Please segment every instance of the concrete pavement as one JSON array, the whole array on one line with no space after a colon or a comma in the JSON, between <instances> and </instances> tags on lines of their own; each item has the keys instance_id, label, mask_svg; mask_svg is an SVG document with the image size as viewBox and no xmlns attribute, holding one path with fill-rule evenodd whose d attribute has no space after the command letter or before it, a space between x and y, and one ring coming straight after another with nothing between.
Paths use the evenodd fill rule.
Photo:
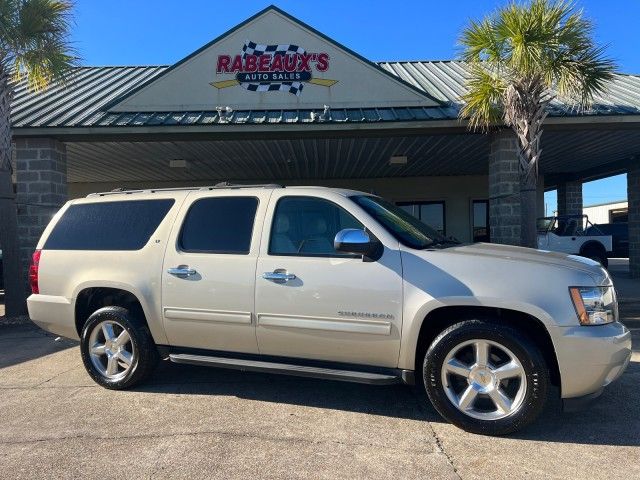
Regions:
<instances>
[{"instance_id":1,"label":"concrete pavement","mask_svg":"<svg viewBox=\"0 0 640 480\"><path fill-rule=\"evenodd\" d=\"M529 429L511 438L492 438L468 434L444 422L414 389L402 386L379 387L193 367L163 363L150 382L132 391L112 392L95 385L84 371L75 342L58 341L29 323L0 324L0 472L7 478L100 478L125 475L134 478L350 478L454 478L621 478L640 478L640 335L636 338L634 358L626 374L607 390L595 407L583 413L563 414L558 401L551 401L543 417Z\"/></svg>"}]
</instances>

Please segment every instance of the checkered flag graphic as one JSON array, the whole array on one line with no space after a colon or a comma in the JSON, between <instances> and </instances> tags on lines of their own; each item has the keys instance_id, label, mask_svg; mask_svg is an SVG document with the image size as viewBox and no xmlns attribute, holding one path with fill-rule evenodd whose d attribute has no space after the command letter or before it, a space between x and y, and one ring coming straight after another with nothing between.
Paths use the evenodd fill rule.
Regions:
<instances>
[{"instance_id":1,"label":"checkered flag graphic","mask_svg":"<svg viewBox=\"0 0 640 480\"><path fill-rule=\"evenodd\" d=\"M278 55L286 56L284 55L306 54L305 49L296 45L289 44L277 45L262 45L246 40L242 49L242 58L245 59L247 55L254 55L259 56L263 54L268 54L273 56ZM251 83L241 82L240 85L247 90L260 92L271 91L279 91L288 92L299 96L304 86L303 82L293 82L267 82Z\"/></svg>"}]
</instances>

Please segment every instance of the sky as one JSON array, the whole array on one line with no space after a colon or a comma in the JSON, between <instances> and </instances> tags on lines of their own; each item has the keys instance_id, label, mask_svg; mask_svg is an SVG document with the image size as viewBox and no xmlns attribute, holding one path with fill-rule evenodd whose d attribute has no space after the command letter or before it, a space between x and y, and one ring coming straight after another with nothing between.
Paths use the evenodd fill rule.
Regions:
<instances>
[{"instance_id":1,"label":"sky","mask_svg":"<svg viewBox=\"0 0 640 480\"><path fill-rule=\"evenodd\" d=\"M455 58L458 52L457 37L470 19L480 18L507 2L503 0L395 0L306 0L240 1L184 0L76 0L72 39L84 65L157 65L172 64L272 3L372 61L393 60L434 60ZM640 74L640 42L637 31L640 8L640 0L577 0L576 3L595 24L595 38L598 43L607 46L607 55L616 60L620 72ZM583 194L585 205L626 198L626 177L618 176L584 185ZM556 208L555 192L548 192L545 197L550 213Z\"/></svg>"}]
</instances>

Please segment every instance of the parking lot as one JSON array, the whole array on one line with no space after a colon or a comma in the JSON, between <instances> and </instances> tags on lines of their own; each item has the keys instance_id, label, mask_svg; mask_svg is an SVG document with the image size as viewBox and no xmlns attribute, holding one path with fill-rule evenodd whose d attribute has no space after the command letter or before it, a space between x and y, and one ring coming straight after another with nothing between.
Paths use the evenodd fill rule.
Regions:
<instances>
[{"instance_id":1,"label":"parking lot","mask_svg":"<svg viewBox=\"0 0 640 480\"><path fill-rule=\"evenodd\" d=\"M56 340L25 320L0 323L0 470L5 478L119 477L260 478L580 478L640 478L640 329L634 338L634 358L626 374L587 412L561 414L559 401L551 401L541 419L528 430L509 438L490 438L465 433L443 421L415 390L404 386L379 387L220 370L163 363L149 383L132 391L114 392L97 387L83 370L76 342Z\"/></svg>"}]
</instances>

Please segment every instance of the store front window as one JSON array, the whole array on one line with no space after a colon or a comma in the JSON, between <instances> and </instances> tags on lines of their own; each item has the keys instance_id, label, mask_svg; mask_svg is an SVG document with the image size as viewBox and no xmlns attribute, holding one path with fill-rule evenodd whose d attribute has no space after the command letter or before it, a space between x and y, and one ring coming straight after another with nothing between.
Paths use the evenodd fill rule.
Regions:
<instances>
[{"instance_id":1,"label":"store front window","mask_svg":"<svg viewBox=\"0 0 640 480\"><path fill-rule=\"evenodd\" d=\"M473 242L490 242L489 216L489 205L488 200L473 200L472 216L473 238Z\"/></svg>"},{"instance_id":2,"label":"store front window","mask_svg":"<svg viewBox=\"0 0 640 480\"><path fill-rule=\"evenodd\" d=\"M628 223L628 208L622 208L620 209L611 209L609 212L609 219L610 223Z\"/></svg>"},{"instance_id":3,"label":"store front window","mask_svg":"<svg viewBox=\"0 0 640 480\"><path fill-rule=\"evenodd\" d=\"M446 231L445 212L445 201L426 201L424 202L398 202L397 205L426 224L430 226L444 236Z\"/></svg>"}]
</instances>

